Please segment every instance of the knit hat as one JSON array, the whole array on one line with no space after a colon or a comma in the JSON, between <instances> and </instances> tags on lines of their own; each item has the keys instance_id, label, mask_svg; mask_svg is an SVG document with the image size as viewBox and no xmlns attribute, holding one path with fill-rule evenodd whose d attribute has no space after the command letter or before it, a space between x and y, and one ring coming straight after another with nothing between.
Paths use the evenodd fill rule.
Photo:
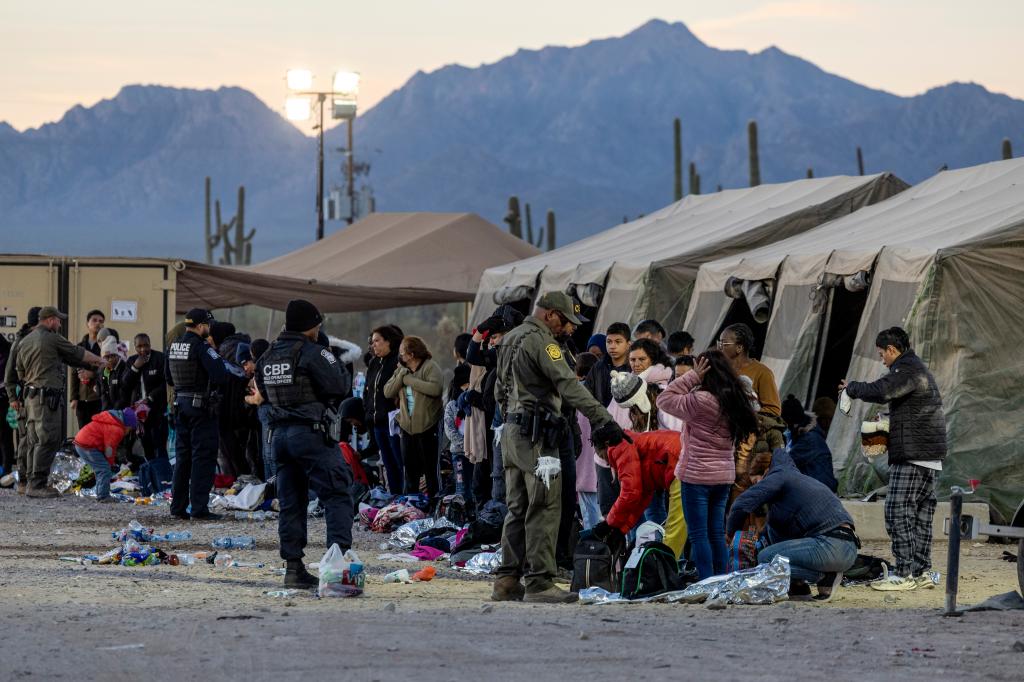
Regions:
<instances>
[{"instance_id":1,"label":"knit hat","mask_svg":"<svg viewBox=\"0 0 1024 682\"><path fill-rule=\"evenodd\" d=\"M236 363L241 365L254 359L251 350L251 344L240 342L236 349Z\"/></svg>"},{"instance_id":2,"label":"knit hat","mask_svg":"<svg viewBox=\"0 0 1024 682\"><path fill-rule=\"evenodd\" d=\"M786 424L801 427L806 425L810 422L811 418L804 409L803 405L793 394L789 394L783 402L781 415Z\"/></svg>"},{"instance_id":3,"label":"knit hat","mask_svg":"<svg viewBox=\"0 0 1024 682\"><path fill-rule=\"evenodd\" d=\"M461 386L470 382L470 373L471 369L469 364L465 363L455 366L453 381L454 385Z\"/></svg>"},{"instance_id":4,"label":"knit hat","mask_svg":"<svg viewBox=\"0 0 1024 682\"><path fill-rule=\"evenodd\" d=\"M103 340L100 345L100 352L101 356L114 355L118 355L118 342L116 338L112 336L109 336Z\"/></svg>"},{"instance_id":5,"label":"knit hat","mask_svg":"<svg viewBox=\"0 0 1024 682\"><path fill-rule=\"evenodd\" d=\"M612 371L611 376L611 385L612 395L617 404L627 408L635 406L645 413L650 413L651 405L646 389L646 383L640 376L626 372Z\"/></svg>"},{"instance_id":6,"label":"knit hat","mask_svg":"<svg viewBox=\"0 0 1024 682\"><path fill-rule=\"evenodd\" d=\"M135 429L138 425L138 421L136 413L132 408L126 408L121 411L123 425L131 429Z\"/></svg>"},{"instance_id":7,"label":"knit hat","mask_svg":"<svg viewBox=\"0 0 1024 682\"><path fill-rule=\"evenodd\" d=\"M292 332L307 332L323 322L323 318L315 305L308 301L301 299L290 300L286 309L286 319L285 330Z\"/></svg>"},{"instance_id":8,"label":"knit hat","mask_svg":"<svg viewBox=\"0 0 1024 682\"><path fill-rule=\"evenodd\" d=\"M250 352L254 360L258 360L270 347L270 343L265 339L258 339L253 341L250 347Z\"/></svg>"},{"instance_id":9,"label":"knit hat","mask_svg":"<svg viewBox=\"0 0 1024 682\"><path fill-rule=\"evenodd\" d=\"M606 342L606 334L593 334L588 340L586 344L585 350L589 350L592 346L598 346L603 353L607 353Z\"/></svg>"}]
</instances>

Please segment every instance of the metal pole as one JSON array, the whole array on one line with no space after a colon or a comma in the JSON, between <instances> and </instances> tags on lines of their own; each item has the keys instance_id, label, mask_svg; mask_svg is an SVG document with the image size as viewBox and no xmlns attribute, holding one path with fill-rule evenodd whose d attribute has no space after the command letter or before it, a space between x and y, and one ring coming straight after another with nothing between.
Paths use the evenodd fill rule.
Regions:
<instances>
[{"instance_id":1,"label":"metal pole","mask_svg":"<svg viewBox=\"0 0 1024 682\"><path fill-rule=\"evenodd\" d=\"M348 135L348 151L347 168L348 190L350 206L350 213L348 219L349 225L354 222L356 210L356 201L354 189L354 157L353 138L354 116L348 119L347 133Z\"/></svg>"},{"instance_id":2,"label":"metal pole","mask_svg":"<svg viewBox=\"0 0 1024 682\"><path fill-rule=\"evenodd\" d=\"M322 92L319 96L319 119L318 152L317 189L317 234L316 239L321 240L324 236L324 211L323 207L324 177L324 105L326 97Z\"/></svg>"},{"instance_id":3,"label":"metal pole","mask_svg":"<svg viewBox=\"0 0 1024 682\"><path fill-rule=\"evenodd\" d=\"M947 562L944 616L960 616L956 609L958 586L959 558L961 536L960 531L962 514L963 496L960 490L954 488L951 494L950 501L949 537Z\"/></svg>"}]
</instances>

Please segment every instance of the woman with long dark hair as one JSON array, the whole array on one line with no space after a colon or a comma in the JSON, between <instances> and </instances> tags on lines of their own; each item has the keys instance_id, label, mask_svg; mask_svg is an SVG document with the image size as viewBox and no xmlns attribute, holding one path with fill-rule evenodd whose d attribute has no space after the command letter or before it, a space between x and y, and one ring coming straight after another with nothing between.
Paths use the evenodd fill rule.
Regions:
<instances>
[{"instance_id":1,"label":"woman with long dark hair","mask_svg":"<svg viewBox=\"0 0 1024 682\"><path fill-rule=\"evenodd\" d=\"M364 391L364 402L367 422L372 428L374 439L380 451L385 471L388 492L394 495L400 495L404 490L404 468L399 434L392 435L389 428L389 414L397 409L397 401L384 395L384 387L392 377L399 365L398 353L403 337L401 330L393 325L384 325L373 329L370 344L372 356L367 363L366 384Z\"/></svg>"},{"instance_id":2,"label":"woman with long dark hair","mask_svg":"<svg viewBox=\"0 0 1024 682\"><path fill-rule=\"evenodd\" d=\"M735 478L734 452L738 446L757 430L757 420L745 387L721 351L707 351L697 358L694 368L670 384L657 400L660 409L681 419L685 424L681 439L682 449L675 473L682 484L683 510L692 549L692 556L701 579L726 572L725 512L730 490Z\"/></svg>"}]
</instances>

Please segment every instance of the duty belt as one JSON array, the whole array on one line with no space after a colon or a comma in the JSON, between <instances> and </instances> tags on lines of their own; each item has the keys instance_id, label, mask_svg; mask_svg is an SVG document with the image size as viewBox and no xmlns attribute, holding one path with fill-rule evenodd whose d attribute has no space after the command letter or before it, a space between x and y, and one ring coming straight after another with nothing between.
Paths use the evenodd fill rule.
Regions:
<instances>
[{"instance_id":1,"label":"duty belt","mask_svg":"<svg viewBox=\"0 0 1024 682\"><path fill-rule=\"evenodd\" d=\"M530 419L530 416L524 413L513 413L504 416L504 423L509 424L524 425L528 423Z\"/></svg>"}]
</instances>

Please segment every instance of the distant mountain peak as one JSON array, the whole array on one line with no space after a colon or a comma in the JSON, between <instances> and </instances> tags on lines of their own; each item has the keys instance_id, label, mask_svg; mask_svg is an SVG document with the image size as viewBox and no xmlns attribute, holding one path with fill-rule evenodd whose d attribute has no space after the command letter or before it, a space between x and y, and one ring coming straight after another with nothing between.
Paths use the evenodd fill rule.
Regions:
<instances>
[{"instance_id":1,"label":"distant mountain peak","mask_svg":"<svg viewBox=\"0 0 1024 682\"><path fill-rule=\"evenodd\" d=\"M671 40L675 42L688 42L701 45L705 45L683 22L668 22L664 20L655 18L650 20L629 33L624 37L641 37L647 39Z\"/></svg>"}]
</instances>

